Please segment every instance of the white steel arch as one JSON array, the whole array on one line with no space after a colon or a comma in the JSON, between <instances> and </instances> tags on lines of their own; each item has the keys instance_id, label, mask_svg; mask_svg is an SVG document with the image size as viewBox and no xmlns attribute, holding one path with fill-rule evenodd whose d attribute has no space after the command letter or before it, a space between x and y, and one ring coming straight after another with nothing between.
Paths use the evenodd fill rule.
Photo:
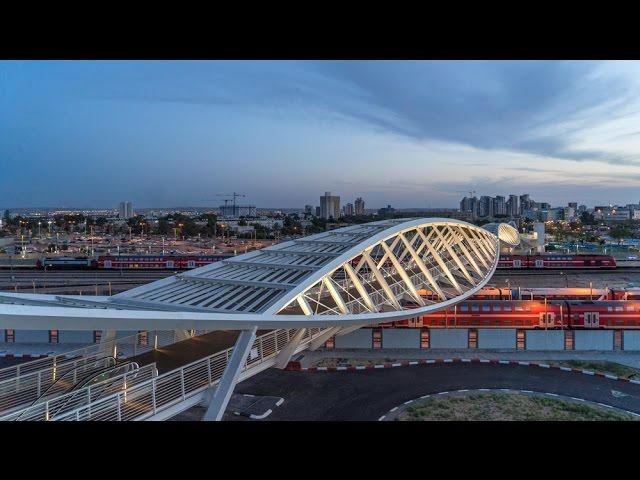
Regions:
<instances>
[{"instance_id":1,"label":"white steel arch","mask_svg":"<svg viewBox=\"0 0 640 480\"><path fill-rule=\"evenodd\" d=\"M496 230L499 236L487 229L454 219L424 218L385 220L328 231L245 254L144 285L111 297L74 296L0 293L0 328L39 329L55 324L58 329L246 329L258 324L261 328L319 327L372 324L411 317L451 305L472 295L486 284L497 267L500 240L514 242L513 237L504 237L501 223ZM516 230L509 226L506 231L510 236Z\"/></svg>"}]
</instances>

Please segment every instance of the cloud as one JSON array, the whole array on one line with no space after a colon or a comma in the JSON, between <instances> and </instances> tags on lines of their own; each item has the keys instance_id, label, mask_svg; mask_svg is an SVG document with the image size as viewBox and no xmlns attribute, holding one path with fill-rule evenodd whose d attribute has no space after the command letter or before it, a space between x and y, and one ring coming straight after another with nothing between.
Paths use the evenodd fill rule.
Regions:
<instances>
[{"instance_id":1,"label":"cloud","mask_svg":"<svg viewBox=\"0 0 640 480\"><path fill-rule=\"evenodd\" d=\"M608 120L610 114L620 114L620 108L629 100L629 85L620 77L593 79L591 73L600 65L594 62L433 62L344 62L327 64L321 67L327 74L361 90L360 103L347 105L333 104L334 109L396 134L420 140L438 140L466 145L485 150L505 150L576 161L592 161L633 166L637 157L626 157L607 149L580 149L573 145L572 136Z\"/></svg>"},{"instance_id":2,"label":"cloud","mask_svg":"<svg viewBox=\"0 0 640 480\"><path fill-rule=\"evenodd\" d=\"M126 77L117 69L111 69L103 82L118 85L113 89L87 95L99 98L122 98L135 101L162 102L255 108L289 114L321 108L326 114L350 118L385 132L416 141L440 141L491 151L501 150L574 161L593 161L618 165L637 165L638 156L621 154L614 146L584 148L578 140L584 132L612 119L632 115L628 107L635 94L626 77L619 74L617 65L616 75L596 75L602 68L602 62L573 61L341 61L300 62L274 62L183 62L151 65L144 73Z\"/></svg>"}]
</instances>

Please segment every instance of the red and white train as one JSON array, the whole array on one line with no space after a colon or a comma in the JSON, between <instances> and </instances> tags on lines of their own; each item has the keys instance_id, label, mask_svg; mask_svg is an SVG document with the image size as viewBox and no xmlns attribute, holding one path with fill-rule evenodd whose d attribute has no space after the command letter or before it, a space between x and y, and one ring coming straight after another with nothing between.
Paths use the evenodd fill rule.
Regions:
<instances>
[{"instance_id":1,"label":"red and white train","mask_svg":"<svg viewBox=\"0 0 640 480\"><path fill-rule=\"evenodd\" d=\"M616 261L611 255L583 255L561 254L546 254L544 255L501 255L499 259L497 268L502 269L609 269L616 268Z\"/></svg>"},{"instance_id":2,"label":"red and white train","mask_svg":"<svg viewBox=\"0 0 640 480\"><path fill-rule=\"evenodd\" d=\"M151 269L155 270L160 269L176 270L196 268L231 257L228 253L217 255L111 255L99 256L97 260L84 257L48 257L37 260L36 268L61 269Z\"/></svg>"},{"instance_id":3,"label":"red and white train","mask_svg":"<svg viewBox=\"0 0 640 480\"><path fill-rule=\"evenodd\" d=\"M101 269L191 269L200 267L228 258L233 255L185 255L177 256L173 255L169 256L157 255L110 255L98 257L96 268Z\"/></svg>"},{"instance_id":4,"label":"red and white train","mask_svg":"<svg viewBox=\"0 0 640 480\"><path fill-rule=\"evenodd\" d=\"M533 300L467 300L446 309L411 319L380 324L381 327L407 328L422 327L456 327L548 329L559 328L582 329L593 329L640 328L640 301L624 300L553 300L549 301ZM406 307L415 308L419 307L414 303L407 303Z\"/></svg>"}]
</instances>

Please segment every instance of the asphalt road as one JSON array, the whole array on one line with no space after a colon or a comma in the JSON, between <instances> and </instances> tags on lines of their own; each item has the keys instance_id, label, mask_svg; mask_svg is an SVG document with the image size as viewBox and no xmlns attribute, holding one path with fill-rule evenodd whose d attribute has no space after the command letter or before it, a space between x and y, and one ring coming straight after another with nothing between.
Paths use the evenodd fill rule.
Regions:
<instances>
[{"instance_id":1,"label":"asphalt road","mask_svg":"<svg viewBox=\"0 0 640 480\"><path fill-rule=\"evenodd\" d=\"M426 394L463 389L494 388L504 388L552 393L598 402L634 412L640 413L640 385L552 369L524 366L473 364L431 364L387 369L347 372L301 372L270 369L240 383L235 389L236 393L282 397L286 400L265 420L328 421L375 421L394 407ZM225 415L226 420L240 420L244 418Z\"/></svg>"}]
</instances>

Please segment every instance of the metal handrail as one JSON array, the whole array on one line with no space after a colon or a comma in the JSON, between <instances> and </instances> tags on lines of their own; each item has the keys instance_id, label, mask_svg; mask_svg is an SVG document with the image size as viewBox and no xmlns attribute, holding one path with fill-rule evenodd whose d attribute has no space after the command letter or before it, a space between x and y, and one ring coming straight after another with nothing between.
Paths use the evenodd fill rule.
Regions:
<instances>
[{"instance_id":1,"label":"metal handrail","mask_svg":"<svg viewBox=\"0 0 640 480\"><path fill-rule=\"evenodd\" d=\"M25 373L21 375L0 382L0 412L12 412L33 402L61 376L82 366L87 365L104 358L107 352L117 351L119 346L125 344L130 346L133 339L134 356L164 346L172 344L178 340L174 331L152 331L147 333L147 345L138 345L138 341L143 333L120 338L100 344L90 346L97 350L86 356L76 356L72 358L68 358L61 362L55 360L61 356L40 359L52 363L43 368ZM88 351L84 348L70 353L76 353L80 351ZM40 361L40 367L44 366Z\"/></svg>"},{"instance_id":2,"label":"metal handrail","mask_svg":"<svg viewBox=\"0 0 640 480\"><path fill-rule=\"evenodd\" d=\"M63 409L72 410L96 401L105 396L104 392L107 391L107 396L122 390L127 387L149 380L157 375L157 370L155 362L138 368L132 371L125 372L91 385L86 385L81 388L15 412L1 416L0 421L21 421L54 419Z\"/></svg>"},{"instance_id":3,"label":"metal handrail","mask_svg":"<svg viewBox=\"0 0 640 480\"><path fill-rule=\"evenodd\" d=\"M161 375L127 388L121 391L58 416L52 420L80 421L89 420L143 420L186 400L218 383L223 374L233 348L231 347ZM256 373L276 357L279 351L291 340L297 329L279 329L267 333L256 338L254 342L240 378L247 378L249 371ZM309 342L326 330L322 328L306 329L302 342L295 351L305 349Z\"/></svg>"},{"instance_id":4,"label":"metal handrail","mask_svg":"<svg viewBox=\"0 0 640 480\"><path fill-rule=\"evenodd\" d=\"M59 366L68 361L81 357L86 358L91 351L97 354L109 347L125 345L132 345L136 353L140 338L146 333L144 332L139 332L134 334L114 339L107 342L93 344L88 346L54 355L25 362L16 365L0 368L0 384L5 381L10 381L21 376L52 368L51 361L55 365ZM209 330L197 330L192 332L195 337L209 332ZM165 344L175 343L177 339L173 330L166 330L173 333L173 341ZM151 333L159 334L160 330L146 332L148 338Z\"/></svg>"}]
</instances>

